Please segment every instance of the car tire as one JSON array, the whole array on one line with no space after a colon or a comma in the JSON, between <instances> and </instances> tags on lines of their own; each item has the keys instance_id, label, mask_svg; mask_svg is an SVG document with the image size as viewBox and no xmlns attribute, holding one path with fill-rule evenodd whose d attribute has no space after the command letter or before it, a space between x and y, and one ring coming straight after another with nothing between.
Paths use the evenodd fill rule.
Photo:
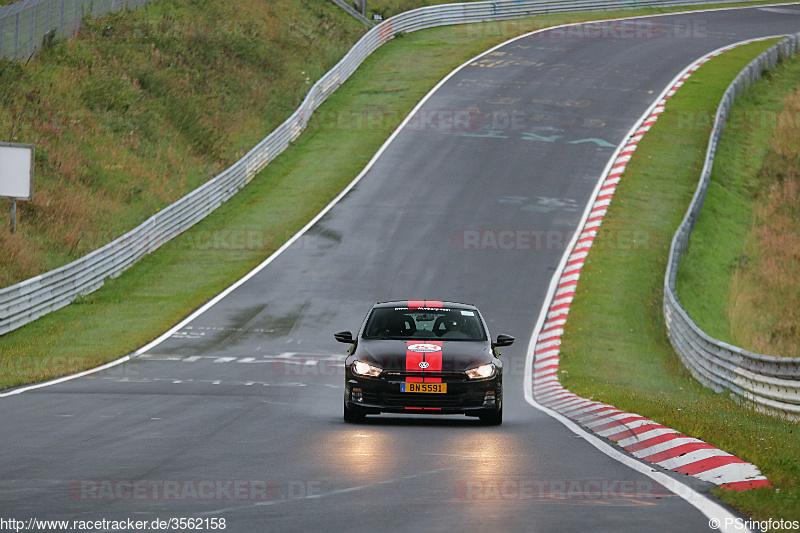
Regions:
<instances>
[{"instance_id":1,"label":"car tire","mask_svg":"<svg viewBox=\"0 0 800 533\"><path fill-rule=\"evenodd\" d=\"M363 423L365 419L366 416L367 415L360 410L356 408L348 408L345 401L343 408L343 418L345 422L352 423Z\"/></svg>"},{"instance_id":2,"label":"car tire","mask_svg":"<svg viewBox=\"0 0 800 533\"><path fill-rule=\"evenodd\" d=\"M502 407L496 411L492 413L478 416L482 424L483 425L492 426L497 425L501 425L503 418L503 412Z\"/></svg>"}]
</instances>

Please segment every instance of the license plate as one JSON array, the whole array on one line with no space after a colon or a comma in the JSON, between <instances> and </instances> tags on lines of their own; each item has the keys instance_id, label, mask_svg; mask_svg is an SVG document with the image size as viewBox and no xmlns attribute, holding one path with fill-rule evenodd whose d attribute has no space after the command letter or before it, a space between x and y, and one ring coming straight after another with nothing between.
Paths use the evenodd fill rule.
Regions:
<instances>
[{"instance_id":1,"label":"license plate","mask_svg":"<svg viewBox=\"0 0 800 533\"><path fill-rule=\"evenodd\" d=\"M446 393L447 383L401 383L401 392L420 393Z\"/></svg>"}]
</instances>

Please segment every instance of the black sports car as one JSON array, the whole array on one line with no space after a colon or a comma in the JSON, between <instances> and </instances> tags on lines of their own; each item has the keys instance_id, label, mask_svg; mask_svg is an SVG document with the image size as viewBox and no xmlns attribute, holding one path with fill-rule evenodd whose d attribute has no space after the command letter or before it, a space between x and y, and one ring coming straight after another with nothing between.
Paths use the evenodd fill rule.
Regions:
<instances>
[{"instance_id":1,"label":"black sports car","mask_svg":"<svg viewBox=\"0 0 800 533\"><path fill-rule=\"evenodd\" d=\"M334 335L337 341L352 344L345 362L344 421L361 422L366 415L386 412L416 414L461 414L478 417L486 424L497 425L502 423L502 364L497 347L512 345L515 337L500 335L492 342L484 320L477 308L471 305L430 300L376 302L365 319L356 338L348 330Z\"/></svg>"}]
</instances>

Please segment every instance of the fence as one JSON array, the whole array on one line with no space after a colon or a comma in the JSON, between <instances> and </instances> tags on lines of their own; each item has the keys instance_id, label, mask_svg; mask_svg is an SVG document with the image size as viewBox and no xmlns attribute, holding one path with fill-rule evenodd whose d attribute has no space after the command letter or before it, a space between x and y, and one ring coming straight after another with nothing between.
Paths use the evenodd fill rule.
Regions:
<instances>
[{"instance_id":1,"label":"fence","mask_svg":"<svg viewBox=\"0 0 800 533\"><path fill-rule=\"evenodd\" d=\"M22 60L32 57L41 46L47 36L62 37L73 37L78 33L83 16L99 16L112 11L117 11L128 8L135 8L148 4L154 0L22 0L0 8L0 57L16 60Z\"/></svg>"},{"instance_id":2,"label":"fence","mask_svg":"<svg viewBox=\"0 0 800 533\"><path fill-rule=\"evenodd\" d=\"M349 14L369 27L373 27L375 25L364 16L361 12L357 10L349 3L345 0L330 0L334 3L349 13Z\"/></svg>"},{"instance_id":3,"label":"fence","mask_svg":"<svg viewBox=\"0 0 800 533\"><path fill-rule=\"evenodd\" d=\"M248 183L255 175L284 150L304 129L313 111L351 75L365 58L399 32L408 32L450 24L510 19L538 14L660 6L700 4L706 0L648 0L637 2L622 0L582 0L557 2L540 0L500 0L425 7L403 13L391 18L368 31L351 49L342 60L314 84L298 109L282 124L242 158L220 174L118 239L70 264L0 290L0 335L16 329L44 315L67 305L79 296L90 293L102 286L105 279L116 276L141 258L201 220ZM12 6L39 4L36 0L26 0Z\"/></svg>"},{"instance_id":4,"label":"fence","mask_svg":"<svg viewBox=\"0 0 800 533\"><path fill-rule=\"evenodd\" d=\"M731 108L736 98L761 76L764 69L773 67L790 55L797 53L800 46L800 33L782 41L769 49L741 71L726 91L718 108L699 184L688 210L673 239L665 278L664 299L664 314L671 343L685 365L699 381L718 392L726 389L760 409L796 417L800 416L800 358L767 356L750 352L712 338L702 331L691 319L681 306L675 293L677 270L681 257L687 248L691 233L695 225L704 201L710 178L715 153Z\"/></svg>"}]
</instances>

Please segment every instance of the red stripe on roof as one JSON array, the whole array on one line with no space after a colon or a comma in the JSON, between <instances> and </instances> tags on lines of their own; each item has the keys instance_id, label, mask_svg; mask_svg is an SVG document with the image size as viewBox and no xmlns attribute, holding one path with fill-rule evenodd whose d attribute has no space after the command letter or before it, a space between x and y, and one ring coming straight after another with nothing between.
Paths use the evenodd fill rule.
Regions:
<instances>
[{"instance_id":1,"label":"red stripe on roof","mask_svg":"<svg viewBox=\"0 0 800 533\"><path fill-rule=\"evenodd\" d=\"M439 300L408 300L408 305L409 309L428 308L443 308L443 301Z\"/></svg>"}]
</instances>

